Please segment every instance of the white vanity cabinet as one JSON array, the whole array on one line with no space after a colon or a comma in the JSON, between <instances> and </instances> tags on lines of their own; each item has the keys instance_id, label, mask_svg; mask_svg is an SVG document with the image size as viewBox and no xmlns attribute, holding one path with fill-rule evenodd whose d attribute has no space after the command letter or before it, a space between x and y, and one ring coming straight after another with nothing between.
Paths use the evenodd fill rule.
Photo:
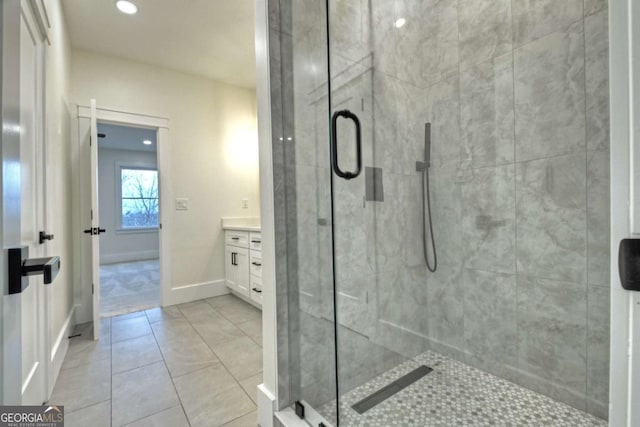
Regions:
<instances>
[{"instance_id":1,"label":"white vanity cabinet","mask_svg":"<svg viewBox=\"0 0 640 427\"><path fill-rule=\"evenodd\" d=\"M238 230L225 230L225 276L226 286L238 295L251 301L256 305L261 306L262 296L261 267L262 263L261 250L261 235L259 232Z\"/></svg>"},{"instance_id":2,"label":"white vanity cabinet","mask_svg":"<svg viewBox=\"0 0 640 427\"><path fill-rule=\"evenodd\" d=\"M250 281L251 299L259 305L262 305L262 256L261 245L262 241L260 233L251 232L249 239L251 247L249 255Z\"/></svg>"}]
</instances>

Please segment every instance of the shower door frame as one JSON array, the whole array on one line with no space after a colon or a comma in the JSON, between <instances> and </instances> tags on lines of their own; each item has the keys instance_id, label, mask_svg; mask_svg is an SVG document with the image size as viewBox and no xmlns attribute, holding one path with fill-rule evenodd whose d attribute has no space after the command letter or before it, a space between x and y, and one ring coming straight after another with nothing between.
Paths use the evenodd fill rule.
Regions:
<instances>
[{"instance_id":1,"label":"shower door frame","mask_svg":"<svg viewBox=\"0 0 640 427\"><path fill-rule=\"evenodd\" d=\"M619 241L624 238L639 237L640 224L633 224L633 209L639 202L634 195L634 176L640 165L634 164L634 150L640 148L635 146L634 135L640 131L640 115L635 111L640 105L640 93L634 87L634 75L640 73L634 66L634 55L640 56L640 22L632 16L640 17L640 8L633 10L633 0L609 0L610 102L611 132L610 136L611 206L611 319L609 426L631 426L640 425L640 408L632 403L640 401L640 292L625 291L620 284L617 261Z\"/></svg>"}]
</instances>

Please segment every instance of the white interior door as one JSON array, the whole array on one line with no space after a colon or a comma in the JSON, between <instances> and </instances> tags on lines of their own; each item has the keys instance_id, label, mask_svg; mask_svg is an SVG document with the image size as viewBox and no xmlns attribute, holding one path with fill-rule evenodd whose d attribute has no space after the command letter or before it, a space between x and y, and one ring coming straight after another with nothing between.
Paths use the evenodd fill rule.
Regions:
<instances>
[{"instance_id":1,"label":"white interior door","mask_svg":"<svg viewBox=\"0 0 640 427\"><path fill-rule=\"evenodd\" d=\"M91 114L90 121L90 148L89 152L90 158L89 162L90 168L91 213L91 265L92 287L93 325L94 340L99 339L100 327L100 269L99 236L101 231L99 219L98 169L98 148L97 121L96 100L92 99L90 105Z\"/></svg>"},{"instance_id":2,"label":"white interior door","mask_svg":"<svg viewBox=\"0 0 640 427\"><path fill-rule=\"evenodd\" d=\"M21 2L20 35L20 146L21 213L20 220L21 244L29 248L29 258L36 258L44 256L44 246L39 243L39 231L45 230L44 217L45 208L44 183L45 169L44 154L44 45L33 15L26 2ZM31 276L29 280L29 285L19 297L21 306L22 380L22 404L41 404L48 399L46 382L48 365L46 355L47 343L45 317L47 313L46 294L42 276Z\"/></svg>"}]
</instances>

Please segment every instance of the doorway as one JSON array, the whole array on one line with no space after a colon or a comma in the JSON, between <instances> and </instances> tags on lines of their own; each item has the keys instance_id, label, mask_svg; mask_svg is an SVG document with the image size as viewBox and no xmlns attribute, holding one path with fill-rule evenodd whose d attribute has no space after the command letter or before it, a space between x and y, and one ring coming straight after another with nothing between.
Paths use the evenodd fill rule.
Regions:
<instances>
[{"instance_id":1,"label":"doorway","mask_svg":"<svg viewBox=\"0 0 640 427\"><path fill-rule=\"evenodd\" d=\"M159 189L157 153L157 129L152 129L98 122L98 179L99 213L101 225L106 231L100 234L100 317L107 317L139 311L158 306L160 301L159 224Z\"/></svg>"}]
</instances>

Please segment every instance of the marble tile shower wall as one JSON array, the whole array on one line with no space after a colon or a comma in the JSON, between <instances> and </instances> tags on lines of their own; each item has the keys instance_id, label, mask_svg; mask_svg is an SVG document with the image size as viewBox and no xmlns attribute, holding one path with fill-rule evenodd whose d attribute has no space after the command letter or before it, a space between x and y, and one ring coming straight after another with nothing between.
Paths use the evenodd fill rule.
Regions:
<instances>
[{"instance_id":1,"label":"marble tile shower wall","mask_svg":"<svg viewBox=\"0 0 640 427\"><path fill-rule=\"evenodd\" d=\"M384 169L384 202L362 204L364 181L337 182L334 189L336 258L341 393L409 357L430 348L602 417L608 416L609 262L608 22L606 0L331 0L332 108L357 109L363 123L365 165ZM271 38L278 38L277 51L272 48L272 77L277 74L278 105L274 105L274 145L274 178L280 207L279 274L288 287L278 287L279 325L289 324L279 336L280 359L287 363L287 390L317 407L335 397L334 369L330 181L328 133L326 33L324 3L313 0L272 1ZM422 157L424 122L432 122L432 200L439 265L437 273L428 273L422 262L420 180L413 166ZM400 29L393 24L400 16L407 20ZM351 153L340 153L348 164Z\"/></svg>"},{"instance_id":2,"label":"marble tile shower wall","mask_svg":"<svg viewBox=\"0 0 640 427\"><path fill-rule=\"evenodd\" d=\"M608 401L608 259L609 200L607 3L603 1L500 0L416 1L371 1L374 111L373 116L375 162L384 169L389 202L378 205L377 229L377 319L424 337L426 345L605 418ZM427 274L421 262L415 236L420 230L420 188L412 165L422 154L422 122L432 122L432 169L435 234L441 266L436 274ZM394 28L394 21L401 16L407 20L402 28Z\"/></svg>"}]
</instances>

